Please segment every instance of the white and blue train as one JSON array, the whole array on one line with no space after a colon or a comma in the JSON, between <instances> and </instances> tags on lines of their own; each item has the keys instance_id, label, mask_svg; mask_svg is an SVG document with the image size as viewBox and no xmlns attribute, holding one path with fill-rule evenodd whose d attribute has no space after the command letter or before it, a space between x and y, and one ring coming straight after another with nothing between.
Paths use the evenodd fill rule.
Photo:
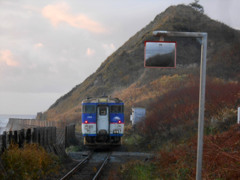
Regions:
<instances>
[{"instance_id":1,"label":"white and blue train","mask_svg":"<svg viewBox=\"0 0 240 180\"><path fill-rule=\"evenodd\" d=\"M121 139L123 135L124 131L124 103L117 98L105 97L100 98L88 98L82 101L82 133L84 137L84 145L101 145L105 144L112 145L121 145Z\"/></svg>"}]
</instances>

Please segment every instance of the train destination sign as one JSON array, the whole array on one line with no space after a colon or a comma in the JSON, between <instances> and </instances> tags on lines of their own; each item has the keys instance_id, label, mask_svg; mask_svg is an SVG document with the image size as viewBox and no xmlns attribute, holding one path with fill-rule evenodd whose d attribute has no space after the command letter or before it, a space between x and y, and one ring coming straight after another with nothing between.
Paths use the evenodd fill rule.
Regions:
<instances>
[{"instance_id":1,"label":"train destination sign","mask_svg":"<svg viewBox=\"0 0 240 180\"><path fill-rule=\"evenodd\" d=\"M176 42L160 41L146 41L145 44L144 62L144 66L147 67L169 68L176 68Z\"/></svg>"}]
</instances>

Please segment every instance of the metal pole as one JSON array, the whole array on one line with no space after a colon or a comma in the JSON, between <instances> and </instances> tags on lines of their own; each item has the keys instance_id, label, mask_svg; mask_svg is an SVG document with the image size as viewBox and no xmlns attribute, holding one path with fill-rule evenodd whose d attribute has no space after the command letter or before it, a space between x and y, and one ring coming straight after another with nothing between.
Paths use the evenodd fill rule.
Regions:
<instances>
[{"instance_id":1,"label":"metal pole","mask_svg":"<svg viewBox=\"0 0 240 180\"><path fill-rule=\"evenodd\" d=\"M185 37L200 38L202 39L201 50L201 55L200 74L200 81L199 100L199 105L198 124L198 139L197 156L197 160L196 167L197 165L196 174L196 178L197 180L201 180L202 176L202 164L203 144L204 124L204 120L205 100L205 96L206 76L206 66L207 46L207 33L197 32L179 32L159 31L154 31L153 34L154 36L158 36L162 37L166 36L173 37Z\"/></svg>"},{"instance_id":2,"label":"metal pole","mask_svg":"<svg viewBox=\"0 0 240 180\"><path fill-rule=\"evenodd\" d=\"M201 56L200 75L200 82L199 101L199 106L198 125L198 137L197 156L197 163L196 178L197 180L201 180L202 176L202 165L203 143L204 125L204 119L205 101L205 95L206 77L206 64L207 46L207 34L205 34L202 38L201 52Z\"/></svg>"},{"instance_id":3,"label":"metal pole","mask_svg":"<svg viewBox=\"0 0 240 180\"><path fill-rule=\"evenodd\" d=\"M238 107L238 118L237 122L239 125L240 121L240 107Z\"/></svg>"}]
</instances>

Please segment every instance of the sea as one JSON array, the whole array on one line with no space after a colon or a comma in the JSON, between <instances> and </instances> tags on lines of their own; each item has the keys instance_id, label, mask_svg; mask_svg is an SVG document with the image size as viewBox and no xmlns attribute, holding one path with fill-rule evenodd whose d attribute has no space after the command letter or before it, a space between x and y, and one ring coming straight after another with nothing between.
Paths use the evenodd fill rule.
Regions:
<instances>
[{"instance_id":1,"label":"sea","mask_svg":"<svg viewBox=\"0 0 240 180\"><path fill-rule=\"evenodd\" d=\"M26 119L35 119L36 117L36 115L1 115L0 113L0 134L2 134L6 127L8 122L9 118L13 118Z\"/></svg>"}]
</instances>

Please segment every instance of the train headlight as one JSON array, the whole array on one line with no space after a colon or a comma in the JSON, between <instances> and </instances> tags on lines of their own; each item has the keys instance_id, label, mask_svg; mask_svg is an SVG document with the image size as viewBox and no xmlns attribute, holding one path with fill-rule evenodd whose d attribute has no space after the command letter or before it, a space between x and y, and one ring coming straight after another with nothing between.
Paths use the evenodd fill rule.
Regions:
<instances>
[{"instance_id":1,"label":"train headlight","mask_svg":"<svg viewBox=\"0 0 240 180\"><path fill-rule=\"evenodd\" d=\"M118 124L121 124L121 120L118 120Z\"/></svg>"},{"instance_id":2,"label":"train headlight","mask_svg":"<svg viewBox=\"0 0 240 180\"><path fill-rule=\"evenodd\" d=\"M84 123L87 124L88 124L88 120L85 120Z\"/></svg>"}]
</instances>

